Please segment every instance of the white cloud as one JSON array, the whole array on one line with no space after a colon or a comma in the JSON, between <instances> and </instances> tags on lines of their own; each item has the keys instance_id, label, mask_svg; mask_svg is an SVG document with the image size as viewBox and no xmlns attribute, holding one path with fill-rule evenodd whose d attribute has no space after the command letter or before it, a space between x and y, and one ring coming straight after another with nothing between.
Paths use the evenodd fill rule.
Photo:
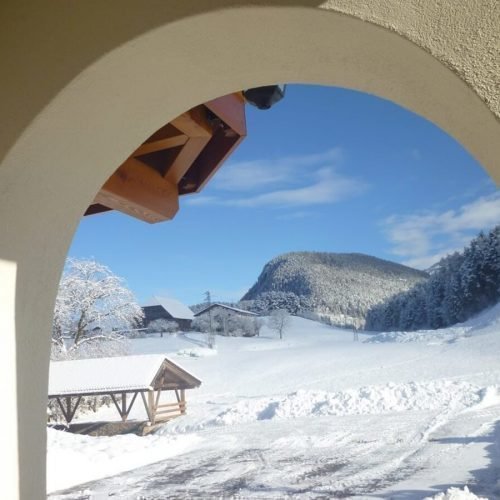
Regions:
<instances>
[{"instance_id":1,"label":"white cloud","mask_svg":"<svg viewBox=\"0 0 500 500\"><path fill-rule=\"evenodd\" d=\"M455 210L448 210L443 212L429 211L424 213L408 215L395 215L386 219L383 223L386 233L393 246L392 253L405 259L405 264L420 268L426 268L433 264L446 255L464 247L477 232L484 229L489 229L500 222L500 191L491 195L482 197Z\"/></svg>"},{"instance_id":2,"label":"white cloud","mask_svg":"<svg viewBox=\"0 0 500 500\"><path fill-rule=\"evenodd\" d=\"M289 189L277 190L245 198L226 200L224 204L231 206L244 207L258 207L262 206L289 207L309 206L314 205L334 203L354 195L362 193L367 187L365 183L351 178L345 177L337 173L332 168L324 168L314 174L315 182L307 186Z\"/></svg>"},{"instance_id":3,"label":"white cloud","mask_svg":"<svg viewBox=\"0 0 500 500\"><path fill-rule=\"evenodd\" d=\"M213 184L216 189L231 191L251 191L257 189L284 184L288 185L300 182L310 174L311 170L320 167L332 167L338 163L342 154L340 148L334 148L322 153L275 159L264 159L232 163L222 168L215 178Z\"/></svg>"},{"instance_id":4,"label":"white cloud","mask_svg":"<svg viewBox=\"0 0 500 500\"><path fill-rule=\"evenodd\" d=\"M190 195L192 196L187 197L183 200L185 204L193 206L200 206L213 204L218 202L218 198L214 196Z\"/></svg>"},{"instance_id":5,"label":"white cloud","mask_svg":"<svg viewBox=\"0 0 500 500\"><path fill-rule=\"evenodd\" d=\"M214 205L236 207L260 207L264 206L284 208L309 206L334 203L355 195L363 193L368 187L364 181L339 173L337 166L342 154L338 147L321 153L284 158L276 160L259 160L235 163L217 174L212 185L216 195L206 196L198 196L188 199L185 203L195 206Z\"/></svg>"}]
</instances>

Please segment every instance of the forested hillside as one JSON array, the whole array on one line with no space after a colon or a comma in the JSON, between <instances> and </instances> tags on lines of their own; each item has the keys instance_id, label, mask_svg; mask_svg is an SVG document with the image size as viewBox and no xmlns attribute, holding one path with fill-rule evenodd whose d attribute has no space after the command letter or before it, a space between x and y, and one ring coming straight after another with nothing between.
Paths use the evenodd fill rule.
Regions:
<instances>
[{"instance_id":1,"label":"forested hillside","mask_svg":"<svg viewBox=\"0 0 500 500\"><path fill-rule=\"evenodd\" d=\"M276 309L286 309L293 314L300 314L343 326L363 326L368 312L374 306L397 294L410 289L429 278L426 273L398 264L362 254L347 254L308 252L294 252L279 256L267 263L256 283L242 299L242 305L260 313Z\"/></svg>"},{"instance_id":2,"label":"forested hillside","mask_svg":"<svg viewBox=\"0 0 500 500\"><path fill-rule=\"evenodd\" d=\"M387 301L372 307L367 316L366 328L374 330L413 330L430 328L432 329L444 327L466 320L487 307L496 304L500 299L500 226L497 226L487 234L481 233L461 252L457 252L446 257L432 267L430 278L426 281L420 283L411 290L399 294Z\"/></svg>"}]
</instances>

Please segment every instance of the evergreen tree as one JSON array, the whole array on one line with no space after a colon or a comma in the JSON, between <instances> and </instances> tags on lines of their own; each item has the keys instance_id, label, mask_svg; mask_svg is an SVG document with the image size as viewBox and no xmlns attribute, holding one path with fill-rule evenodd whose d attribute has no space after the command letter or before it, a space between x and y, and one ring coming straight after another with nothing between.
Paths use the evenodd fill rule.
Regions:
<instances>
[{"instance_id":1,"label":"evergreen tree","mask_svg":"<svg viewBox=\"0 0 500 500\"><path fill-rule=\"evenodd\" d=\"M464 321L500 300L500 226L496 226L487 234L481 233L461 252L456 252L442 259L436 266L429 280L418 284L412 289L394 296L384 303L371 308L367 314L367 328L378 330L412 330L426 328L440 328Z\"/></svg>"}]
</instances>

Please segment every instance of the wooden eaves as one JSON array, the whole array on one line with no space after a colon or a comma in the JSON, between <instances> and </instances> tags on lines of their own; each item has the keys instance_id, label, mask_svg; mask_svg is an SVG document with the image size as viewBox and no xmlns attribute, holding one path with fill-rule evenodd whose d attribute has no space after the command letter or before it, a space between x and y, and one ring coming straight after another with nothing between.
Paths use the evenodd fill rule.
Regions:
<instances>
[{"instance_id":1,"label":"wooden eaves","mask_svg":"<svg viewBox=\"0 0 500 500\"><path fill-rule=\"evenodd\" d=\"M117 210L147 222L153 223L172 219L179 209L179 197L200 191L232 152L246 136L245 101L240 93L233 93L213 100L193 108L165 125L153 134L130 155L101 188L84 215L90 215L111 210Z\"/></svg>"}]
</instances>

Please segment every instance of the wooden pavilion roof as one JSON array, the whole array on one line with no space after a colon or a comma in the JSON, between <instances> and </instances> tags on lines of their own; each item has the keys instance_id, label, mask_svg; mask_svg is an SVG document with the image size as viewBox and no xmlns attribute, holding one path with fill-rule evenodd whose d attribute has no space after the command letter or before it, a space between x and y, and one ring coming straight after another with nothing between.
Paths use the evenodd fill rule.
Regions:
<instances>
[{"instance_id":1,"label":"wooden pavilion roof","mask_svg":"<svg viewBox=\"0 0 500 500\"><path fill-rule=\"evenodd\" d=\"M135 355L128 356L52 362L50 367L49 386L49 397L96 395L139 391L158 390L193 389L200 386L202 381L163 355Z\"/></svg>"}]
</instances>

